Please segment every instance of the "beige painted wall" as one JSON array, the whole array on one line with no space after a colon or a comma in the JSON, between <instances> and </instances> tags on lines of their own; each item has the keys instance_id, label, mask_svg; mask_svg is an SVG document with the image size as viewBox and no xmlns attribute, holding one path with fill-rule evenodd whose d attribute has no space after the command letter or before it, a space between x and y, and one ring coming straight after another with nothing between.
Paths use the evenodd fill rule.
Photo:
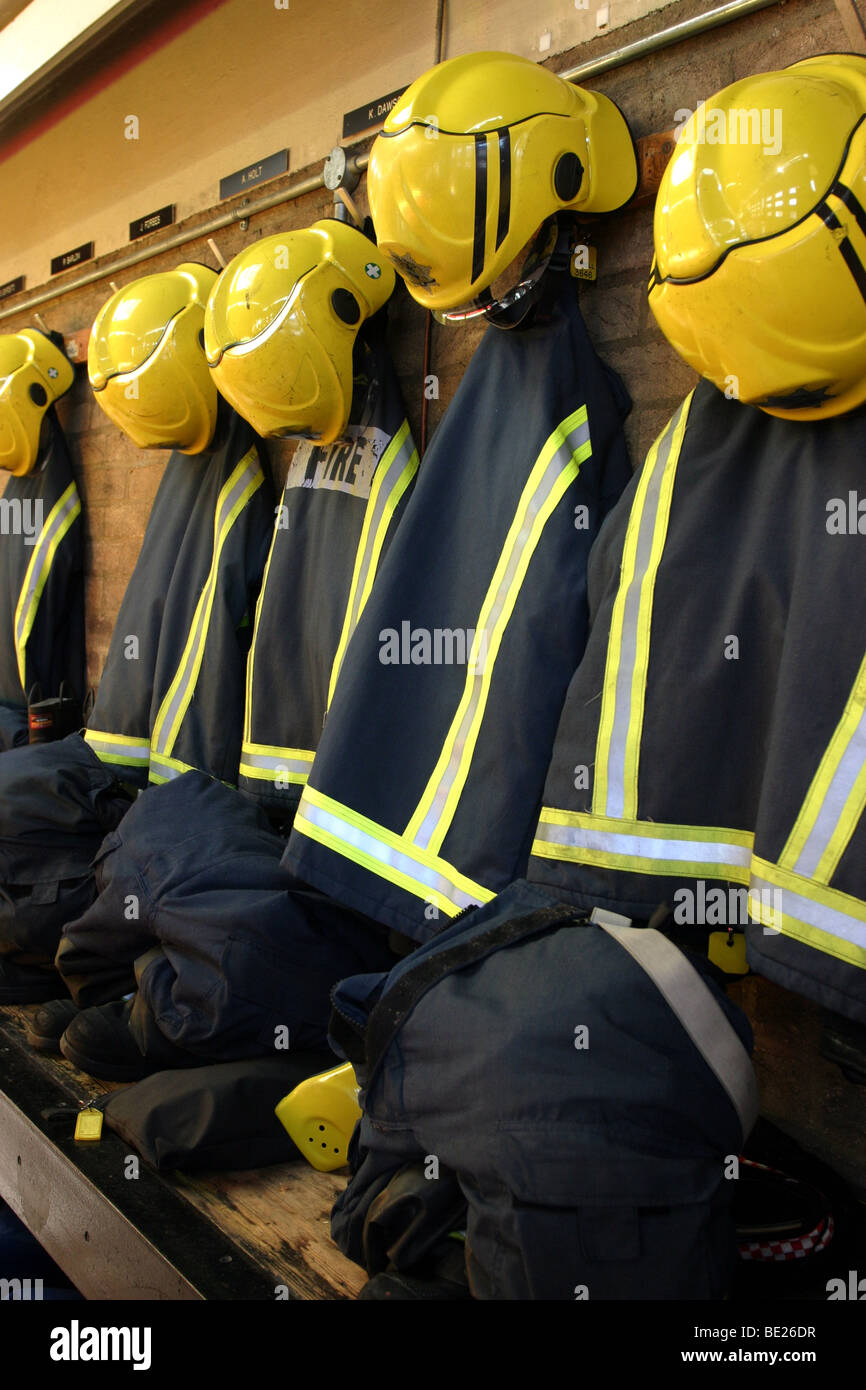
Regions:
<instances>
[{"instance_id":1,"label":"beige painted wall","mask_svg":"<svg viewBox=\"0 0 866 1390\"><path fill-rule=\"evenodd\" d=\"M287 146L293 170L323 158L341 138L343 112L407 84L434 62L435 0L289 0L289 9L277 8L275 0L230 0L6 159L0 143L0 283L24 273L30 290L48 279L52 256L94 239L98 256L127 245L129 221L174 202L178 221L217 203L220 177ZM499 48L537 59L570 49L662 7L664 0L612 0L607 28L597 28L597 0L580 9L573 0L448 0L445 57L484 48ZM138 116L139 139L126 139L127 116Z\"/></svg>"}]
</instances>

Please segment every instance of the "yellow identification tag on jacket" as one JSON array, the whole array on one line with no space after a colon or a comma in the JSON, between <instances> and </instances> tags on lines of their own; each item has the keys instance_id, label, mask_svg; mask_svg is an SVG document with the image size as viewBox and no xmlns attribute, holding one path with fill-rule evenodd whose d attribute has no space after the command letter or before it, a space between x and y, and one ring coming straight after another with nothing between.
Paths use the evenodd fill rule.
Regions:
<instances>
[{"instance_id":1,"label":"yellow identification tag on jacket","mask_svg":"<svg viewBox=\"0 0 866 1390\"><path fill-rule=\"evenodd\" d=\"M572 253L570 267L572 277L590 280L595 280L597 273L597 248L593 245L577 244Z\"/></svg>"},{"instance_id":2,"label":"yellow identification tag on jacket","mask_svg":"<svg viewBox=\"0 0 866 1390\"><path fill-rule=\"evenodd\" d=\"M734 933L729 940L727 931L710 932L708 954L710 962L726 973L737 974L746 974L749 970L746 958L746 941L744 933Z\"/></svg>"},{"instance_id":3,"label":"yellow identification tag on jacket","mask_svg":"<svg viewBox=\"0 0 866 1390\"><path fill-rule=\"evenodd\" d=\"M101 1137L103 1118L102 1112L93 1108L86 1108L79 1112L75 1123L74 1137L75 1141L98 1141Z\"/></svg>"}]
</instances>

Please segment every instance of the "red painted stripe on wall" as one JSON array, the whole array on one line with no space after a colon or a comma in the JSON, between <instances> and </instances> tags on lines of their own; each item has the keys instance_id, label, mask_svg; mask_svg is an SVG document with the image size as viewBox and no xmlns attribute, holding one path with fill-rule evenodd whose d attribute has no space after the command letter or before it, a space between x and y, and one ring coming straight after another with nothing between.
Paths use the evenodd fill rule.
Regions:
<instances>
[{"instance_id":1,"label":"red painted stripe on wall","mask_svg":"<svg viewBox=\"0 0 866 1390\"><path fill-rule=\"evenodd\" d=\"M227 0L195 0L195 2L157 27L153 34L133 45L128 52L102 68L67 97L58 101L17 135L4 142L0 140L0 163L4 162L143 62L227 2Z\"/></svg>"}]
</instances>

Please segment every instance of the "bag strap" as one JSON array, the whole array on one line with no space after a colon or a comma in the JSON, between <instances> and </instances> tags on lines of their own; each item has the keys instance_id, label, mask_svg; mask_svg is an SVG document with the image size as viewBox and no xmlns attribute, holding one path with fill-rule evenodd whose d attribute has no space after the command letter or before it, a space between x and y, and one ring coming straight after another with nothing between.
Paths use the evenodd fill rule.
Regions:
<instances>
[{"instance_id":1,"label":"bag strap","mask_svg":"<svg viewBox=\"0 0 866 1390\"><path fill-rule=\"evenodd\" d=\"M739 1117L745 1141L759 1116L759 1099L756 1076L748 1053L736 1031L703 979L684 954L662 934L654 929L610 925L600 922L600 926L628 952L655 984L728 1095Z\"/></svg>"}]
</instances>

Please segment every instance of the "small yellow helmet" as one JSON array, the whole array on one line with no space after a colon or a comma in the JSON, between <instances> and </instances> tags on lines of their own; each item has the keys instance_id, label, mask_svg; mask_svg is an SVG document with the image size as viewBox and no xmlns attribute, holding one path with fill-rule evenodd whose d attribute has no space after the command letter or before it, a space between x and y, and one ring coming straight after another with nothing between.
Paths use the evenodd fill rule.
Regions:
<instances>
[{"instance_id":1,"label":"small yellow helmet","mask_svg":"<svg viewBox=\"0 0 866 1390\"><path fill-rule=\"evenodd\" d=\"M411 296L426 308L445 311L467 303L489 287L521 253L548 218L561 211L608 212L623 206L636 191L637 166L633 142L624 116L608 97L581 89L527 59L505 53L483 52L452 58L432 68L409 87L390 112L371 152L367 185L371 213L379 245L406 282Z\"/></svg>"},{"instance_id":2,"label":"small yellow helmet","mask_svg":"<svg viewBox=\"0 0 866 1390\"><path fill-rule=\"evenodd\" d=\"M655 210L655 256L649 287L649 305L668 340L689 364L728 394L784 419L813 420L845 413L866 401L866 57L830 54L739 81L709 100L689 119L662 180Z\"/></svg>"},{"instance_id":3,"label":"small yellow helmet","mask_svg":"<svg viewBox=\"0 0 866 1390\"><path fill-rule=\"evenodd\" d=\"M346 1063L316 1075L300 1083L276 1105L275 1113L299 1151L318 1171L331 1171L347 1164L349 1145L357 1122L362 1114L358 1101L358 1084L352 1064Z\"/></svg>"},{"instance_id":4,"label":"small yellow helmet","mask_svg":"<svg viewBox=\"0 0 866 1390\"><path fill-rule=\"evenodd\" d=\"M328 444L343 435L350 413L353 390L353 349L359 325L383 306L393 290L396 276L375 245L356 228L335 219L321 221L306 229L283 233L256 241L228 264L214 287L205 316L205 354L219 392L261 435L306 437Z\"/></svg>"},{"instance_id":5,"label":"small yellow helmet","mask_svg":"<svg viewBox=\"0 0 866 1390\"><path fill-rule=\"evenodd\" d=\"M25 328L20 333L0 336L0 467L16 475L31 473L37 463L41 426L46 410L73 385L74 369L61 348L46 334Z\"/></svg>"},{"instance_id":6,"label":"small yellow helmet","mask_svg":"<svg viewBox=\"0 0 866 1390\"><path fill-rule=\"evenodd\" d=\"M211 442L216 424L218 394L207 367L201 341L207 297L217 277L216 272L200 264L184 263L175 270L146 276L117 291L102 308L93 325L88 348L88 373L98 403L111 420L141 448L172 448L188 454L200 453Z\"/></svg>"}]
</instances>

